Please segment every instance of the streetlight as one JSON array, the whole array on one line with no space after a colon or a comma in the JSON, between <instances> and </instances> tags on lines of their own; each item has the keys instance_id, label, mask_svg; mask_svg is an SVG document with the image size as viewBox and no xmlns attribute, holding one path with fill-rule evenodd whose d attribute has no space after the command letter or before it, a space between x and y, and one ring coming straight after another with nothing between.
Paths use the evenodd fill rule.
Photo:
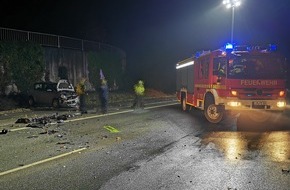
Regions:
<instances>
[{"instance_id":1,"label":"streetlight","mask_svg":"<svg viewBox=\"0 0 290 190\"><path fill-rule=\"evenodd\" d=\"M225 5L227 9L232 8L232 18L231 33L231 43L233 43L233 39L234 23L234 15L235 7L237 7L241 5L241 0L223 0L223 4Z\"/></svg>"}]
</instances>

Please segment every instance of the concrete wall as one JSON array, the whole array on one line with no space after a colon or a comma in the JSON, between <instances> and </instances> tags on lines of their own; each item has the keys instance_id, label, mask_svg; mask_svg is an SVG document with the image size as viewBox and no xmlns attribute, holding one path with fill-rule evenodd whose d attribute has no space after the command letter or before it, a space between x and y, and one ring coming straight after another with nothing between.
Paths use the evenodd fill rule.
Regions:
<instances>
[{"instance_id":1,"label":"concrete wall","mask_svg":"<svg viewBox=\"0 0 290 190\"><path fill-rule=\"evenodd\" d=\"M44 54L46 66L46 70L50 71L49 72L49 77L52 82L57 82L59 79L59 72L58 68L62 66L66 68L68 72L68 80L74 85L75 85L79 82L82 77L87 77L87 58L86 53L79 50L66 49L62 48L44 47Z\"/></svg>"}]
</instances>

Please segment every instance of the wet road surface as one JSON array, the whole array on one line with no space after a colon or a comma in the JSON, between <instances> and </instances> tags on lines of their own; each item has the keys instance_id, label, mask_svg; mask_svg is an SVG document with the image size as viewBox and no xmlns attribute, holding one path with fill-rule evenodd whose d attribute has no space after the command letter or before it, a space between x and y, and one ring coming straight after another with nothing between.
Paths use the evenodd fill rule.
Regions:
<instances>
[{"instance_id":1,"label":"wet road surface","mask_svg":"<svg viewBox=\"0 0 290 190\"><path fill-rule=\"evenodd\" d=\"M178 104L164 107L135 111L131 110L119 114L98 116L94 113L71 119L75 121L48 126L44 128L32 128L8 133L0 136L1 147L0 152L0 177L1 189L290 189L290 119L288 111L276 120L272 120L262 124L249 121L246 115L232 116L227 118L219 124L209 124L203 117L201 112L194 110L187 112L182 112ZM54 134L41 134L45 130L56 130ZM20 167L20 170L4 173ZM52 158L44 162L39 161ZM54 158L60 155L64 157Z\"/></svg>"}]
</instances>

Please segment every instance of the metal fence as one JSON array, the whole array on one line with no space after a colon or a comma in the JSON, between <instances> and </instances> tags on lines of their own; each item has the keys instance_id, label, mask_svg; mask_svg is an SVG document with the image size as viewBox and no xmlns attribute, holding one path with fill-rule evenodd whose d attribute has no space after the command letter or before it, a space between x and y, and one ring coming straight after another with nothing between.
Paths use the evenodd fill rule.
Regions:
<instances>
[{"instance_id":1,"label":"metal fence","mask_svg":"<svg viewBox=\"0 0 290 190\"><path fill-rule=\"evenodd\" d=\"M118 52L123 55L125 55L125 52L121 49L111 45L103 43L84 40L68 37L49 34L41 33L26 31L11 29L5 28L1 28L0 26L0 41L32 41L38 43L43 46L55 47L60 48L65 48L84 51L96 51L101 50L114 51Z\"/></svg>"}]
</instances>

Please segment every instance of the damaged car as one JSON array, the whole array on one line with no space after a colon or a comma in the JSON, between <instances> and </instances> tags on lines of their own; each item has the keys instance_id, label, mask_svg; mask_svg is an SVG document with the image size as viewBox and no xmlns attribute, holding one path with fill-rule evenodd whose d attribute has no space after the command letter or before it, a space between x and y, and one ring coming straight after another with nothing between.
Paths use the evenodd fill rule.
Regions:
<instances>
[{"instance_id":1,"label":"damaged car","mask_svg":"<svg viewBox=\"0 0 290 190\"><path fill-rule=\"evenodd\" d=\"M50 82L39 82L34 84L33 88L28 94L28 102L29 106L42 105L52 107L54 108L65 107L77 108L79 103L79 98L75 91L75 90L71 83L70 83L66 80L59 80L58 83Z\"/></svg>"}]
</instances>

